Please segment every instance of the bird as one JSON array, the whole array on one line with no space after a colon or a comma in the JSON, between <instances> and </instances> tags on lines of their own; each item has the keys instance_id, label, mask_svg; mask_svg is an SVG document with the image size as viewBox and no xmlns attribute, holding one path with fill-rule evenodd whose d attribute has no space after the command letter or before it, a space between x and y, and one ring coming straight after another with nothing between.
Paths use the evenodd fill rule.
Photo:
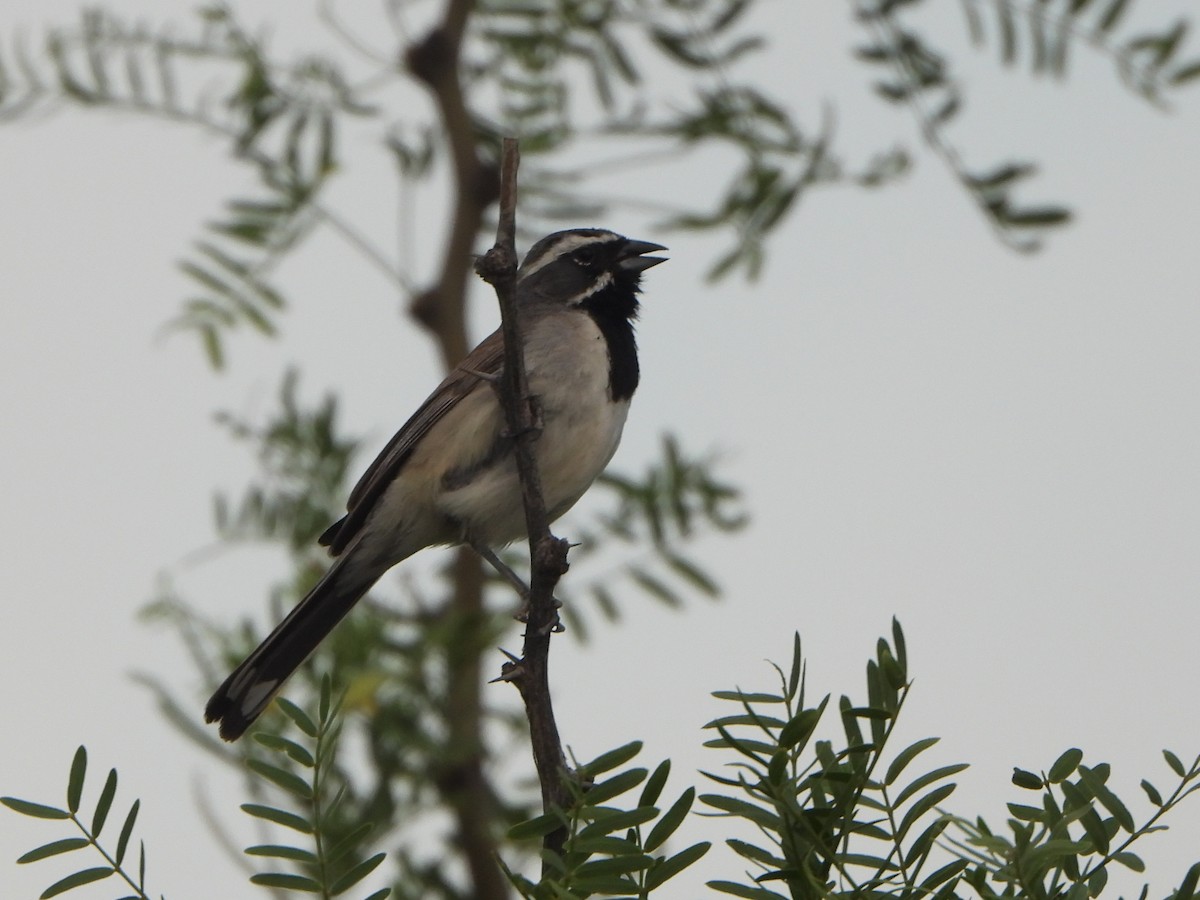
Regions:
<instances>
[{"instance_id":1,"label":"bird","mask_svg":"<svg viewBox=\"0 0 1200 900\"><path fill-rule=\"evenodd\" d=\"M327 572L219 687L205 706L205 717L226 741L236 740L252 725L293 673L352 608L389 569L427 546L470 544L482 552L514 542L527 534L521 489L497 384L503 371L504 339L499 329L480 343L455 367L380 452L349 494L346 513L317 539L334 559ZM532 245L517 272L513 298L520 311L529 392L539 401L541 432L534 445L548 518L552 522L572 507L602 472L617 449L640 374L634 327L643 272L667 259L648 255L668 248L598 228L579 228L552 233Z\"/></svg>"}]
</instances>

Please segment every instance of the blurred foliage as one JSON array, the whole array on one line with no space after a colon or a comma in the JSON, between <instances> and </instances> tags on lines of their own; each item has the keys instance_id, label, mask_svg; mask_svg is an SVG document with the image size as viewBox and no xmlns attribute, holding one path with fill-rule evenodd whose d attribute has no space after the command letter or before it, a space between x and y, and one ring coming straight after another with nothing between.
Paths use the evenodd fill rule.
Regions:
<instances>
[{"instance_id":1,"label":"blurred foliage","mask_svg":"<svg viewBox=\"0 0 1200 900\"><path fill-rule=\"evenodd\" d=\"M806 124L780 86L756 83L742 74L744 62L788 53L786 34L768 43L769 15L751 0L482 0L472 8L462 51L462 80L481 158L496 159L499 135L514 134L522 141L522 224L527 234L542 234L551 221L598 219L623 206L655 210L663 229L716 230L728 245L707 267L714 278L739 270L753 278L764 264L768 239L812 187L834 184L883 185L906 173L915 153L899 144L862 154L866 165L849 165L835 145L830 108ZM19 36L0 49L0 122L56 103L140 113L202 128L224 139L234 156L255 168L258 191L229 201L180 265L195 289L175 323L197 334L214 366L225 364L225 334L242 325L273 336L286 302L270 279L275 267L320 225L341 236L404 292L413 293L414 276L382 249L393 245L368 236L332 207L326 196L331 181L346 169L339 138L358 121L368 124L376 147L394 161L402 190L433 178L446 161L447 141L431 111L417 112L407 94L387 88L418 83L416 77L379 48L380 34L358 37L338 17L336 4L324 3L321 15L339 47L284 60L227 5L208 4L189 25L150 27L98 9L84 11L78 24L50 29L35 50ZM851 7L867 42L855 50L858 59L882 72L874 87L881 98L912 110L927 148L940 158L1006 244L1020 250L1037 249L1046 230L1068 221L1070 211L1057 204L1017 202L1013 192L1035 173L1035 165L1021 158L969 165L947 131L968 101L966 86L954 73L951 53L935 44L927 17L946 14L947 0L853 0ZM1182 18L1153 29L1126 27L1136 0L960 0L965 30L979 49L994 49L1003 64L1062 79L1068 74L1073 49L1110 57L1122 82L1156 106L1200 76L1200 61L1183 56L1189 23ZM711 148L723 159L692 198L647 194L622 199L611 175L664 169ZM403 43L407 28L400 5L381 4L379 14Z\"/></svg>"},{"instance_id":2,"label":"blurred foliage","mask_svg":"<svg viewBox=\"0 0 1200 900\"><path fill-rule=\"evenodd\" d=\"M704 773L724 790L698 798L717 814L740 822L757 833L754 842L731 836L726 844L752 868L744 881L709 881L715 891L752 900L854 898L934 898L938 900L1025 898L1032 900L1088 900L1104 893L1113 864L1141 873L1146 867L1130 846L1164 827L1162 818L1200 786L1200 756L1188 768L1170 751L1163 752L1177 783L1165 798L1148 780L1141 783L1153 810L1140 825L1109 783L1108 765L1082 766L1082 751L1067 750L1043 776L1017 769L1013 781L1018 787L1042 792L1040 806L1010 803L1005 827L995 830L982 816L966 819L945 809L965 764L940 765L911 775L913 763L939 741L928 737L893 750L892 738L910 686L904 634L894 621L891 643L881 638L866 671L867 695L864 703L842 696L837 705L842 735L838 741L816 737L832 696L827 695L811 706L806 699L806 669L797 634L789 672L777 667L778 692L720 691L714 695L738 708L706 726L718 734L705 744L732 757L730 774ZM1196 896L1200 865L1197 861L1168 898L1182 900Z\"/></svg>"}]
</instances>

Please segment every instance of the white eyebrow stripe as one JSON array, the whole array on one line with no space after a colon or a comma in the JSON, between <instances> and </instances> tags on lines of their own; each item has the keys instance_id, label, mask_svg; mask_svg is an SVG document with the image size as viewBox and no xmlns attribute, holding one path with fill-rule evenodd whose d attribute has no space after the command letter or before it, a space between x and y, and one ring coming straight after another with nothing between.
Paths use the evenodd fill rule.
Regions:
<instances>
[{"instance_id":1,"label":"white eyebrow stripe","mask_svg":"<svg viewBox=\"0 0 1200 900\"><path fill-rule=\"evenodd\" d=\"M568 233L564 235L554 244L542 256L535 264L520 272L521 279L533 274L549 263L585 245L592 244L606 243L621 239L620 235L610 232L603 233L579 234Z\"/></svg>"}]
</instances>

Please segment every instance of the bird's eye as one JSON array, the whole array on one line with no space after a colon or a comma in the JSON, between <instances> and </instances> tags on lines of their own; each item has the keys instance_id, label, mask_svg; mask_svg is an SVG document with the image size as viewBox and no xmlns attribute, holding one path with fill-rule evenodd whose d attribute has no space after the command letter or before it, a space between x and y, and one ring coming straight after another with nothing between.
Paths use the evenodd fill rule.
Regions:
<instances>
[{"instance_id":1,"label":"bird's eye","mask_svg":"<svg viewBox=\"0 0 1200 900\"><path fill-rule=\"evenodd\" d=\"M584 268L591 268L597 263L598 257L597 250L593 247L581 247L572 254L572 258L574 262Z\"/></svg>"}]
</instances>

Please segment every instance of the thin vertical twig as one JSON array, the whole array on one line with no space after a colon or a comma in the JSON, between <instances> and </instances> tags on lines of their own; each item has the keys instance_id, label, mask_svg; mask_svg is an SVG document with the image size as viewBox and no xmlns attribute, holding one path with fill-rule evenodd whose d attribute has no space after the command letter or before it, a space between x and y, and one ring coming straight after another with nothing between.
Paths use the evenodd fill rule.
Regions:
<instances>
[{"instance_id":1,"label":"thin vertical twig","mask_svg":"<svg viewBox=\"0 0 1200 900\"><path fill-rule=\"evenodd\" d=\"M565 782L566 764L551 702L548 674L550 638L558 621L553 589L567 569L568 542L551 534L534 450L542 428L538 399L530 393L525 365L520 306L516 301L515 219L519 154L517 139L503 139L500 181L500 208L496 244L477 262L476 271L495 288L500 306L505 347L504 376L501 383L501 395L509 430L514 438L514 452L521 484L530 549L531 573L523 657L504 666L503 678L515 684L525 705L530 728L531 744L545 811L565 808L571 800ZM565 842L565 829L558 829L545 838L545 849L558 853Z\"/></svg>"}]
</instances>

